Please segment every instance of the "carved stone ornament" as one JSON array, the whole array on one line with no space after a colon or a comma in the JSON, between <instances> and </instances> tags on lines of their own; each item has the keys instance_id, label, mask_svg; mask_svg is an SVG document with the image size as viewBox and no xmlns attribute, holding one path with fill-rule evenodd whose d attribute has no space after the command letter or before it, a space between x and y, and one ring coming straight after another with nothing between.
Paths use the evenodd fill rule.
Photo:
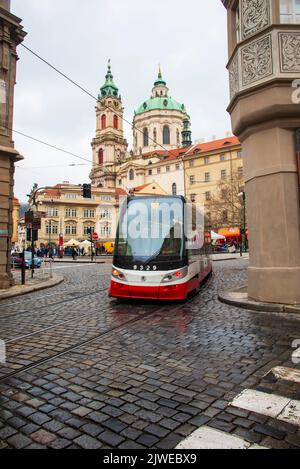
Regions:
<instances>
[{"instance_id":1,"label":"carved stone ornament","mask_svg":"<svg viewBox=\"0 0 300 469\"><path fill-rule=\"evenodd\" d=\"M273 74L272 49L272 44L271 35L268 35L242 48L242 77L243 87L265 78Z\"/></svg>"},{"instance_id":2,"label":"carved stone ornament","mask_svg":"<svg viewBox=\"0 0 300 469\"><path fill-rule=\"evenodd\" d=\"M280 58L281 72L300 72L300 33L279 33L280 53Z\"/></svg>"},{"instance_id":3,"label":"carved stone ornament","mask_svg":"<svg viewBox=\"0 0 300 469\"><path fill-rule=\"evenodd\" d=\"M229 67L229 71L230 91L230 99L232 99L239 90L239 67L238 54L236 53Z\"/></svg>"},{"instance_id":4,"label":"carved stone ornament","mask_svg":"<svg viewBox=\"0 0 300 469\"><path fill-rule=\"evenodd\" d=\"M270 0L242 0L242 39L245 39L259 32L265 28L270 25Z\"/></svg>"}]
</instances>

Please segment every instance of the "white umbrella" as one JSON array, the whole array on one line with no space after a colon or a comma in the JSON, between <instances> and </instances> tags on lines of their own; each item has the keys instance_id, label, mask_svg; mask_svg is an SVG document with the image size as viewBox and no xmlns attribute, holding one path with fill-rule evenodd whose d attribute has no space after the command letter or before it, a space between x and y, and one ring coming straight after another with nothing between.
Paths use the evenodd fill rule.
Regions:
<instances>
[{"instance_id":1,"label":"white umbrella","mask_svg":"<svg viewBox=\"0 0 300 469\"><path fill-rule=\"evenodd\" d=\"M91 242L87 240L83 240L85 241L81 242L79 246L82 248L90 248L91 246Z\"/></svg>"},{"instance_id":2,"label":"white umbrella","mask_svg":"<svg viewBox=\"0 0 300 469\"><path fill-rule=\"evenodd\" d=\"M78 240L72 239L63 245L66 247L73 247L73 246L77 247L81 244L77 241Z\"/></svg>"},{"instance_id":3,"label":"white umbrella","mask_svg":"<svg viewBox=\"0 0 300 469\"><path fill-rule=\"evenodd\" d=\"M226 237L222 235L220 235L213 231L211 231L211 238L213 241L216 240L222 240L220 239L225 240L226 238Z\"/></svg>"}]
</instances>

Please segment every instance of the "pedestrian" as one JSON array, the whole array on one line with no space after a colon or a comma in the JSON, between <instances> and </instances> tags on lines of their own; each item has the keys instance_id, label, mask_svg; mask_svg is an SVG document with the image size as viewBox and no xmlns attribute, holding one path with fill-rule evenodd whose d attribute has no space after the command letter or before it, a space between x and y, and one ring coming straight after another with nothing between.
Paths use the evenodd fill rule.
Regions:
<instances>
[{"instance_id":1,"label":"pedestrian","mask_svg":"<svg viewBox=\"0 0 300 469\"><path fill-rule=\"evenodd\" d=\"M73 246L72 251L72 256L73 260L76 260L77 254L77 252L75 248Z\"/></svg>"}]
</instances>

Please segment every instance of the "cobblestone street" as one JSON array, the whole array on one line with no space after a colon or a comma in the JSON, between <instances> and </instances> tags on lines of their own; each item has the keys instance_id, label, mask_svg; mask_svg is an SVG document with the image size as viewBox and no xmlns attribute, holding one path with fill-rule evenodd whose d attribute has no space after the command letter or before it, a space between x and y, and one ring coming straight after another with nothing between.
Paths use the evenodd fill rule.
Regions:
<instances>
[{"instance_id":1,"label":"cobblestone street","mask_svg":"<svg viewBox=\"0 0 300 469\"><path fill-rule=\"evenodd\" d=\"M119 303L106 297L111 268L109 264L97 265L55 265L54 270L66 278L63 283L51 289L0 302L0 339L6 342L7 362L0 367L0 448L156 448L171 449L203 425L237 436L248 442L271 448L300 448L300 432L299 427L272 417L231 406L231 401L246 388L296 399L300 398L299 386L265 378L265 374L275 366L297 367L291 361L293 351L292 342L300 337L300 317L292 314L254 312L219 303L218 291L245 283L247 261L238 259L232 261L214 262L214 276L202 287L200 294L190 299L187 303L165 304L138 302Z\"/></svg>"}]
</instances>

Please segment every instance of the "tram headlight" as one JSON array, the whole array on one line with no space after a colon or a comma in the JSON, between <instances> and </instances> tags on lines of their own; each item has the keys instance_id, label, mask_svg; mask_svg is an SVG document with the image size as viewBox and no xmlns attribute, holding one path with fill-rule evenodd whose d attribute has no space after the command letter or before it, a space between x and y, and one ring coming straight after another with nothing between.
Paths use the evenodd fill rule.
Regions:
<instances>
[{"instance_id":1,"label":"tram headlight","mask_svg":"<svg viewBox=\"0 0 300 469\"><path fill-rule=\"evenodd\" d=\"M113 269L112 272L112 276L115 278L119 278L117 279L124 280L125 282L126 278L125 275L123 275L125 274L116 269Z\"/></svg>"},{"instance_id":2,"label":"tram headlight","mask_svg":"<svg viewBox=\"0 0 300 469\"><path fill-rule=\"evenodd\" d=\"M163 276L162 282L166 283L168 282L172 282L176 280L179 280L183 278L187 275L189 269L185 268L169 274L167 274L164 278Z\"/></svg>"}]
</instances>

